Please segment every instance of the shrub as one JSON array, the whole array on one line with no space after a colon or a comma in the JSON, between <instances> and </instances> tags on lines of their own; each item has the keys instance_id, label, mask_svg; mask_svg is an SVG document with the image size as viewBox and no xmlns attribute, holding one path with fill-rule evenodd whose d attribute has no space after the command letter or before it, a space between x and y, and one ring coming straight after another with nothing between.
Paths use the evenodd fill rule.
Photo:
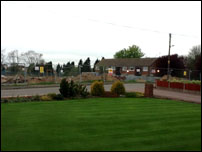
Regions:
<instances>
[{"instance_id":1,"label":"shrub","mask_svg":"<svg viewBox=\"0 0 202 152\"><path fill-rule=\"evenodd\" d=\"M78 93L81 97L85 98L89 95L89 91L88 93L87 89L85 85L78 84L77 86L76 84Z\"/></svg>"},{"instance_id":2,"label":"shrub","mask_svg":"<svg viewBox=\"0 0 202 152\"><path fill-rule=\"evenodd\" d=\"M21 102L22 100L18 95L15 99L15 97L13 98L13 102Z\"/></svg>"},{"instance_id":3,"label":"shrub","mask_svg":"<svg viewBox=\"0 0 202 152\"><path fill-rule=\"evenodd\" d=\"M40 97L40 100L43 101L51 101L52 100L50 96L44 95Z\"/></svg>"},{"instance_id":4,"label":"shrub","mask_svg":"<svg viewBox=\"0 0 202 152\"><path fill-rule=\"evenodd\" d=\"M73 82L75 81L71 81L70 84L65 78L61 81L60 85L60 89L59 90L61 94L65 97L74 97L78 95L79 95L78 90L78 85Z\"/></svg>"},{"instance_id":5,"label":"shrub","mask_svg":"<svg viewBox=\"0 0 202 152\"><path fill-rule=\"evenodd\" d=\"M126 91L125 96L129 98L133 98L137 97L137 96L136 92L127 92Z\"/></svg>"},{"instance_id":6,"label":"shrub","mask_svg":"<svg viewBox=\"0 0 202 152\"><path fill-rule=\"evenodd\" d=\"M4 103L8 103L10 101L7 99L1 99L1 102Z\"/></svg>"},{"instance_id":7,"label":"shrub","mask_svg":"<svg viewBox=\"0 0 202 152\"><path fill-rule=\"evenodd\" d=\"M52 99L55 99L56 95L57 97L56 93L50 93L46 95Z\"/></svg>"},{"instance_id":8,"label":"shrub","mask_svg":"<svg viewBox=\"0 0 202 152\"><path fill-rule=\"evenodd\" d=\"M104 86L102 81L98 82L100 81L96 81L92 83L91 86L91 94L94 96L102 96L104 93Z\"/></svg>"},{"instance_id":9,"label":"shrub","mask_svg":"<svg viewBox=\"0 0 202 152\"><path fill-rule=\"evenodd\" d=\"M74 97L78 95L79 95L78 90L78 85L74 83L75 82L71 80L71 82L69 84L69 89L68 96L70 97ZM68 83L68 82L67 81L67 83Z\"/></svg>"},{"instance_id":10,"label":"shrub","mask_svg":"<svg viewBox=\"0 0 202 152\"><path fill-rule=\"evenodd\" d=\"M6 102L4 103L12 102L10 103L15 102L27 102L31 101L31 98L29 97L21 97L17 96L17 97L6 98L1 100L1 102Z\"/></svg>"},{"instance_id":11,"label":"shrub","mask_svg":"<svg viewBox=\"0 0 202 152\"><path fill-rule=\"evenodd\" d=\"M31 98L29 97L21 97L17 99L20 101L18 102L30 102L31 100Z\"/></svg>"},{"instance_id":12,"label":"shrub","mask_svg":"<svg viewBox=\"0 0 202 152\"><path fill-rule=\"evenodd\" d=\"M138 81L134 80L126 80L123 82L130 83L136 83Z\"/></svg>"},{"instance_id":13,"label":"shrub","mask_svg":"<svg viewBox=\"0 0 202 152\"><path fill-rule=\"evenodd\" d=\"M69 85L65 78L63 79L62 80L60 84L60 89L59 90L61 94L65 97L68 97L69 87Z\"/></svg>"},{"instance_id":14,"label":"shrub","mask_svg":"<svg viewBox=\"0 0 202 152\"><path fill-rule=\"evenodd\" d=\"M64 99L63 95L59 94L57 94L54 98L54 100L64 100Z\"/></svg>"},{"instance_id":15,"label":"shrub","mask_svg":"<svg viewBox=\"0 0 202 152\"><path fill-rule=\"evenodd\" d=\"M105 91L102 97L118 97L118 94L110 92L111 91Z\"/></svg>"},{"instance_id":16,"label":"shrub","mask_svg":"<svg viewBox=\"0 0 202 152\"><path fill-rule=\"evenodd\" d=\"M31 100L34 101L40 101L40 96L39 95L35 95L34 97L33 95Z\"/></svg>"},{"instance_id":17,"label":"shrub","mask_svg":"<svg viewBox=\"0 0 202 152\"><path fill-rule=\"evenodd\" d=\"M144 97L144 94L140 92L126 92L125 95L126 97L131 98Z\"/></svg>"},{"instance_id":18,"label":"shrub","mask_svg":"<svg viewBox=\"0 0 202 152\"><path fill-rule=\"evenodd\" d=\"M136 92L136 97L144 97L144 93L138 92Z\"/></svg>"},{"instance_id":19,"label":"shrub","mask_svg":"<svg viewBox=\"0 0 202 152\"><path fill-rule=\"evenodd\" d=\"M18 97L13 97L8 99L8 102L25 102L32 101L27 97L22 97L16 96Z\"/></svg>"},{"instance_id":20,"label":"shrub","mask_svg":"<svg viewBox=\"0 0 202 152\"><path fill-rule=\"evenodd\" d=\"M169 80L169 82L178 82L186 84L197 84L201 85L201 81L199 80L182 80L172 79L174 80Z\"/></svg>"},{"instance_id":21,"label":"shrub","mask_svg":"<svg viewBox=\"0 0 202 152\"><path fill-rule=\"evenodd\" d=\"M118 81L114 82L111 88L111 92L118 94L118 95L125 94L125 88L122 82Z\"/></svg>"}]
</instances>

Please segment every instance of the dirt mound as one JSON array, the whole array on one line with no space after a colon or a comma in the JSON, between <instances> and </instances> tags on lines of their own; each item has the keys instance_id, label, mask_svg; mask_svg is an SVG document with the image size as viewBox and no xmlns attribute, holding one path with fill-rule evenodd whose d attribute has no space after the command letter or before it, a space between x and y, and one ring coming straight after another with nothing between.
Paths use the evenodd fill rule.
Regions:
<instances>
[{"instance_id":1,"label":"dirt mound","mask_svg":"<svg viewBox=\"0 0 202 152\"><path fill-rule=\"evenodd\" d=\"M116 81L119 79L113 76L108 74L102 75L98 75L97 73L93 72L83 72L81 76L81 81L89 81L100 80L111 81ZM26 82L29 84L33 84L47 82L53 82L60 83L61 81L64 77L47 76L41 77L35 77L27 76L26 78ZM22 75L18 75L14 76L2 76L1 79L1 83L24 83L25 81L25 77ZM79 82L80 80L80 75L76 75L78 76L70 76L65 78L69 81L74 80L72 81Z\"/></svg>"},{"instance_id":2,"label":"dirt mound","mask_svg":"<svg viewBox=\"0 0 202 152\"><path fill-rule=\"evenodd\" d=\"M28 83L35 83L48 82L55 82L55 77L51 76L47 76L45 77L29 77L28 79Z\"/></svg>"},{"instance_id":3,"label":"dirt mound","mask_svg":"<svg viewBox=\"0 0 202 152\"><path fill-rule=\"evenodd\" d=\"M25 79L23 75L16 75L14 76L1 76L1 83L24 83L25 81Z\"/></svg>"},{"instance_id":4,"label":"dirt mound","mask_svg":"<svg viewBox=\"0 0 202 152\"><path fill-rule=\"evenodd\" d=\"M92 72L93 73L87 72L89 73L85 72L87 73L82 73L82 74L81 76L79 75L75 77L68 77L67 79L68 81L73 80L73 81L78 82L80 81L80 76L81 78L81 81L88 81L101 80L105 79L105 81L117 81L118 79L113 76L107 74L103 75L100 75L100 76Z\"/></svg>"},{"instance_id":5,"label":"dirt mound","mask_svg":"<svg viewBox=\"0 0 202 152\"><path fill-rule=\"evenodd\" d=\"M6 83L8 79L6 76L2 75L1 76L1 83Z\"/></svg>"}]
</instances>

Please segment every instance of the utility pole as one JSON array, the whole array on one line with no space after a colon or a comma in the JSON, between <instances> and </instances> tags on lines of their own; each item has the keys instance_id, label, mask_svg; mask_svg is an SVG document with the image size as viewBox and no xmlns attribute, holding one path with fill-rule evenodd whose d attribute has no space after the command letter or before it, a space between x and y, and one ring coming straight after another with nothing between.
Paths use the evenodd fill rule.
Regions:
<instances>
[{"instance_id":1,"label":"utility pole","mask_svg":"<svg viewBox=\"0 0 202 152\"><path fill-rule=\"evenodd\" d=\"M79 65L79 69L80 77L80 84L82 80L81 79L81 67L83 66Z\"/></svg>"},{"instance_id":2,"label":"utility pole","mask_svg":"<svg viewBox=\"0 0 202 152\"><path fill-rule=\"evenodd\" d=\"M169 80L170 72L170 56L171 42L171 33L169 33L169 46L168 59L168 67L167 76L167 80Z\"/></svg>"},{"instance_id":3,"label":"utility pole","mask_svg":"<svg viewBox=\"0 0 202 152\"><path fill-rule=\"evenodd\" d=\"M104 73L103 77L105 83L105 69L103 65L103 75Z\"/></svg>"}]
</instances>

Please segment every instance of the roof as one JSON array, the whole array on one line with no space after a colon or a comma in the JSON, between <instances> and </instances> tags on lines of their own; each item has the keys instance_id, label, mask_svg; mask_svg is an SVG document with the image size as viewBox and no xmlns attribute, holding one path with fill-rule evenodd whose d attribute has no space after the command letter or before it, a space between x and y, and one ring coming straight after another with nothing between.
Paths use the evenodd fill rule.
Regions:
<instances>
[{"instance_id":1,"label":"roof","mask_svg":"<svg viewBox=\"0 0 202 152\"><path fill-rule=\"evenodd\" d=\"M158 58L119 58L117 59L104 59L97 63L96 66L114 66L119 67L128 66L126 67L133 66L149 66L153 64L156 60Z\"/></svg>"}]
</instances>

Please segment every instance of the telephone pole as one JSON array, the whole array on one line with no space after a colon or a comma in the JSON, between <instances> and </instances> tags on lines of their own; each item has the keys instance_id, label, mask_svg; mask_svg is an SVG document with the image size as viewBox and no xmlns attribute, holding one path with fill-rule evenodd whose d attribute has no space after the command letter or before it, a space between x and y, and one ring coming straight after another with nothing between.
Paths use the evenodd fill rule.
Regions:
<instances>
[{"instance_id":1,"label":"telephone pole","mask_svg":"<svg viewBox=\"0 0 202 152\"><path fill-rule=\"evenodd\" d=\"M169 33L169 45L168 58L168 67L167 76L167 80L169 80L170 72L170 56L171 42L171 33Z\"/></svg>"}]
</instances>

